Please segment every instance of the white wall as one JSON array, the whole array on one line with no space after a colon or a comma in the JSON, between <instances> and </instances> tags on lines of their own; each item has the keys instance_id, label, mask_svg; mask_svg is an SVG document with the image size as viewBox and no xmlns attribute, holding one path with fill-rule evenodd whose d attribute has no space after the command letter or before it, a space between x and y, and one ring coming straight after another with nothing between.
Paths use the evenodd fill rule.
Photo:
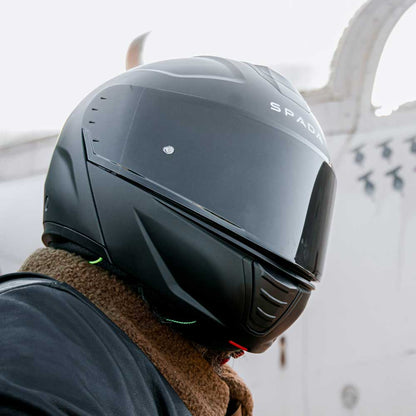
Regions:
<instances>
[{"instance_id":1,"label":"white wall","mask_svg":"<svg viewBox=\"0 0 416 416\"><path fill-rule=\"evenodd\" d=\"M0 269L1 273L7 273L16 271L20 266L26 257L32 253L35 249L43 246L41 242L42 226L43 194L43 185L45 178L45 174L41 174L22 178L0 182Z\"/></svg>"}]
</instances>

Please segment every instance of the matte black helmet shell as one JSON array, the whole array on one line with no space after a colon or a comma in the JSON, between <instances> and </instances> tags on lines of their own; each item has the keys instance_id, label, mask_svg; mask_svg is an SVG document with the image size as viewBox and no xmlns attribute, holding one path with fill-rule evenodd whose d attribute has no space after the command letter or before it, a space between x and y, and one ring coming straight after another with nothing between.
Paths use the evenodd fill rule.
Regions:
<instances>
[{"instance_id":1,"label":"matte black helmet shell","mask_svg":"<svg viewBox=\"0 0 416 416\"><path fill-rule=\"evenodd\" d=\"M55 246L66 241L104 260L103 264L137 284L165 318L203 343L224 350L239 348L254 352L264 351L302 313L313 287L313 282L321 277L335 190L335 177L330 163L324 134L301 95L284 77L266 67L209 56L163 61L135 68L107 82L84 99L69 117L60 135L45 183L44 242Z\"/></svg>"}]
</instances>

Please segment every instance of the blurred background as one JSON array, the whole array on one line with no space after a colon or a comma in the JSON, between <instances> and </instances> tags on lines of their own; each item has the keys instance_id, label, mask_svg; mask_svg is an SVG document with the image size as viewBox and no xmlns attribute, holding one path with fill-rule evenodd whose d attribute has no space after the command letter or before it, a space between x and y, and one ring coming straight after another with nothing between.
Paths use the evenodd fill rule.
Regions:
<instances>
[{"instance_id":1,"label":"blurred background","mask_svg":"<svg viewBox=\"0 0 416 416\"><path fill-rule=\"evenodd\" d=\"M16 1L0 3L0 273L14 272L32 251L41 246L43 185L50 158L60 129L71 111L84 96L98 85L126 70L126 58L130 65L172 58L199 55L216 55L269 66L286 76L300 89L325 131L338 181L338 190L330 242L323 279L301 318L265 354L245 356L231 363L254 392L256 416L293 415L413 415L416 408L416 338L414 293L416 288L416 63L413 50L416 33L416 0L352 0L345 2L327 0L259 1L131 1Z\"/></svg>"}]
</instances>

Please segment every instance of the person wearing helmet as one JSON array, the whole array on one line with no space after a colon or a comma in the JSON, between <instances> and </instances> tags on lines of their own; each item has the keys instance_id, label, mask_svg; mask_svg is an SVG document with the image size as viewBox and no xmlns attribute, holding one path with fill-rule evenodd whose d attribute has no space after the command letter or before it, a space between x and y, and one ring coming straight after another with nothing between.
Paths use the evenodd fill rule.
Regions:
<instances>
[{"instance_id":1,"label":"person wearing helmet","mask_svg":"<svg viewBox=\"0 0 416 416\"><path fill-rule=\"evenodd\" d=\"M284 77L267 67L215 57L203 56L158 62L135 68L105 83L85 98L69 117L59 137L45 184L43 249L39 249L26 260L19 273L3 276L0 284L1 340L0 408L12 414L83 415L252 415L251 393L225 361L246 351L257 353L265 351L301 314L316 283L321 277L335 190L335 179L322 130L301 95Z\"/></svg>"}]
</instances>

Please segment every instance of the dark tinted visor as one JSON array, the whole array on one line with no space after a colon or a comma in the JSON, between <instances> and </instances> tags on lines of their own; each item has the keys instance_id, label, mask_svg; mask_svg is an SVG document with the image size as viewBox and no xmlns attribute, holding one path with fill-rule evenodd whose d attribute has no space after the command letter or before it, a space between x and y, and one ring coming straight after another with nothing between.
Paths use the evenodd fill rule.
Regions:
<instances>
[{"instance_id":1,"label":"dark tinted visor","mask_svg":"<svg viewBox=\"0 0 416 416\"><path fill-rule=\"evenodd\" d=\"M190 96L126 86L116 86L108 89L103 96L94 99L84 121L84 135L92 152L89 156L90 160L153 190L214 221L252 243L297 265L318 279L321 273L333 201L335 179L332 169L321 154L294 133L256 120L229 107Z\"/></svg>"}]
</instances>

